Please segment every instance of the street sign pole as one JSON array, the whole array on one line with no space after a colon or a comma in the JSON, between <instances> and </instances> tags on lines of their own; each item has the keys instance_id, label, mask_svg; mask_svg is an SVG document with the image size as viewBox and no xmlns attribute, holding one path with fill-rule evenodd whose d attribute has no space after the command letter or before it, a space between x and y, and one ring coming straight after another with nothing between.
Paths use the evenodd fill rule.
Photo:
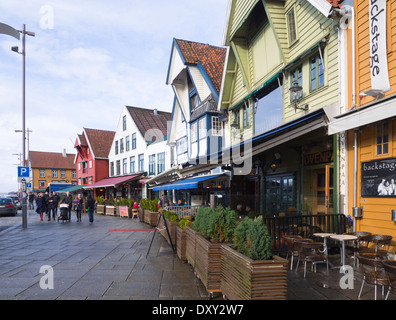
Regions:
<instances>
[{"instance_id":1,"label":"street sign pole","mask_svg":"<svg viewBox=\"0 0 396 320\"><path fill-rule=\"evenodd\" d=\"M21 206L22 204L22 228L25 229L27 228L27 202L26 183L30 176L29 167L25 167L21 166L22 167L18 167L18 179L19 179L21 183L22 193Z\"/></svg>"}]
</instances>

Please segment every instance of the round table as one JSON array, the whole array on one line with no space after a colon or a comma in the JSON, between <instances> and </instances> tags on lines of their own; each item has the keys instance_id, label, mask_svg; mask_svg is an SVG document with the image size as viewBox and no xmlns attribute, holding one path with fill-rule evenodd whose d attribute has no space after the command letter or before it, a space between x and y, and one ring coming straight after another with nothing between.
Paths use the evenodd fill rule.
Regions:
<instances>
[{"instance_id":1,"label":"round table","mask_svg":"<svg viewBox=\"0 0 396 320\"><path fill-rule=\"evenodd\" d=\"M320 237L324 239L323 241L324 243L324 249L323 253L327 255L328 253L327 242L327 238L333 235L336 235L333 233L314 233L313 236Z\"/></svg>"},{"instance_id":2,"label":"round table","mask_svg":"<svg viewBox=\"0 0 396 320\"><path fill-rule=\"evenodd\" d=\"M341 261L342 265L341 267L344 271L345 267L345 241L349 241L358 239L358 236L339 234L334 234L329 237L332 239L340 241L342 244Z\"/></svg>"}]
</instances>

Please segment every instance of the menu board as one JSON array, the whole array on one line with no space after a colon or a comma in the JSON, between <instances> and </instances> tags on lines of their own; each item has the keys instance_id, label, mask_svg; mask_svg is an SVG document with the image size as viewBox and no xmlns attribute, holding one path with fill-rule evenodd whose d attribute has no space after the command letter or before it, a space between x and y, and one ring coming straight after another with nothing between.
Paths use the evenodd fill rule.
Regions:
<instances>
[{"instance_id":1,"label":"menu board","mask_svg":"<svg viewBox=\"0 0 396 320\"><path fill-rule=\"evenodd\" d=\"M361 162L361 197L396 197L396 158L389 158L387 159L381 159L368 162Z\"/></svg>"},{"instance_id":2,"label":"menu board","mask_svg":"<svg viewBox=\"0 0 396 320\"><path fill-rule=\"evenodd\" d=\"M119 206L120 217L128 217L128 207L126 206Z\"/></svg>"}]
</instances>

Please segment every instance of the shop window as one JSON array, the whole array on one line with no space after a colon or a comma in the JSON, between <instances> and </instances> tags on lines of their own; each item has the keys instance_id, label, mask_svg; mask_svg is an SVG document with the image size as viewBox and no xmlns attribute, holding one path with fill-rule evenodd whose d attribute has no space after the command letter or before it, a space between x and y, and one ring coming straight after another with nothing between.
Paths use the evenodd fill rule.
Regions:
<instances>
[{"instance_id":1,"label":"shop window","mask_svg":"<svg viewBox=\"0 0 396 320\"><path fill-rule=\"evenodd\" d=\"M267 177L266 184L266 191L267 213L273 215L277 215L281 212L286 213L288 208L292 207L296 207L296 191L295 180L294 175L290 175L274 176Z\"/></svg>"},{"instance_id":2,"label":"shop window","mask_svg":"<svg viewBox=\"0 0 396 320\"><path fill-rule=\"evenodd\" d=\"M386 121L378 124L377 123L376 140L376 154L379 155L388 154L389 152L389 126L387 121Z\"/></svg>"}]
</instances>

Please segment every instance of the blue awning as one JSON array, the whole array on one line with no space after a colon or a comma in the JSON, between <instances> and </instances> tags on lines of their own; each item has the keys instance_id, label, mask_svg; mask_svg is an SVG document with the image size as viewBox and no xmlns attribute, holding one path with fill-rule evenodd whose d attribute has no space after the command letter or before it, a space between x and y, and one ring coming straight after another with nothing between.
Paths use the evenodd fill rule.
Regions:
<instances>
[{"instance_id":1,"label":"blue awning","mask_svg":"<svg viewBox=\"0 0 396 320\"><path fill-rule=\"evenodd\" d=\"M193 189L197 188L199 183L208 180L217 178L225 174L218 174L216 175L212 175L200 176L186 179L172 183L155 187L152 189L153 191L170 190L192 189Z\"/></svg>"}]
</instances>

